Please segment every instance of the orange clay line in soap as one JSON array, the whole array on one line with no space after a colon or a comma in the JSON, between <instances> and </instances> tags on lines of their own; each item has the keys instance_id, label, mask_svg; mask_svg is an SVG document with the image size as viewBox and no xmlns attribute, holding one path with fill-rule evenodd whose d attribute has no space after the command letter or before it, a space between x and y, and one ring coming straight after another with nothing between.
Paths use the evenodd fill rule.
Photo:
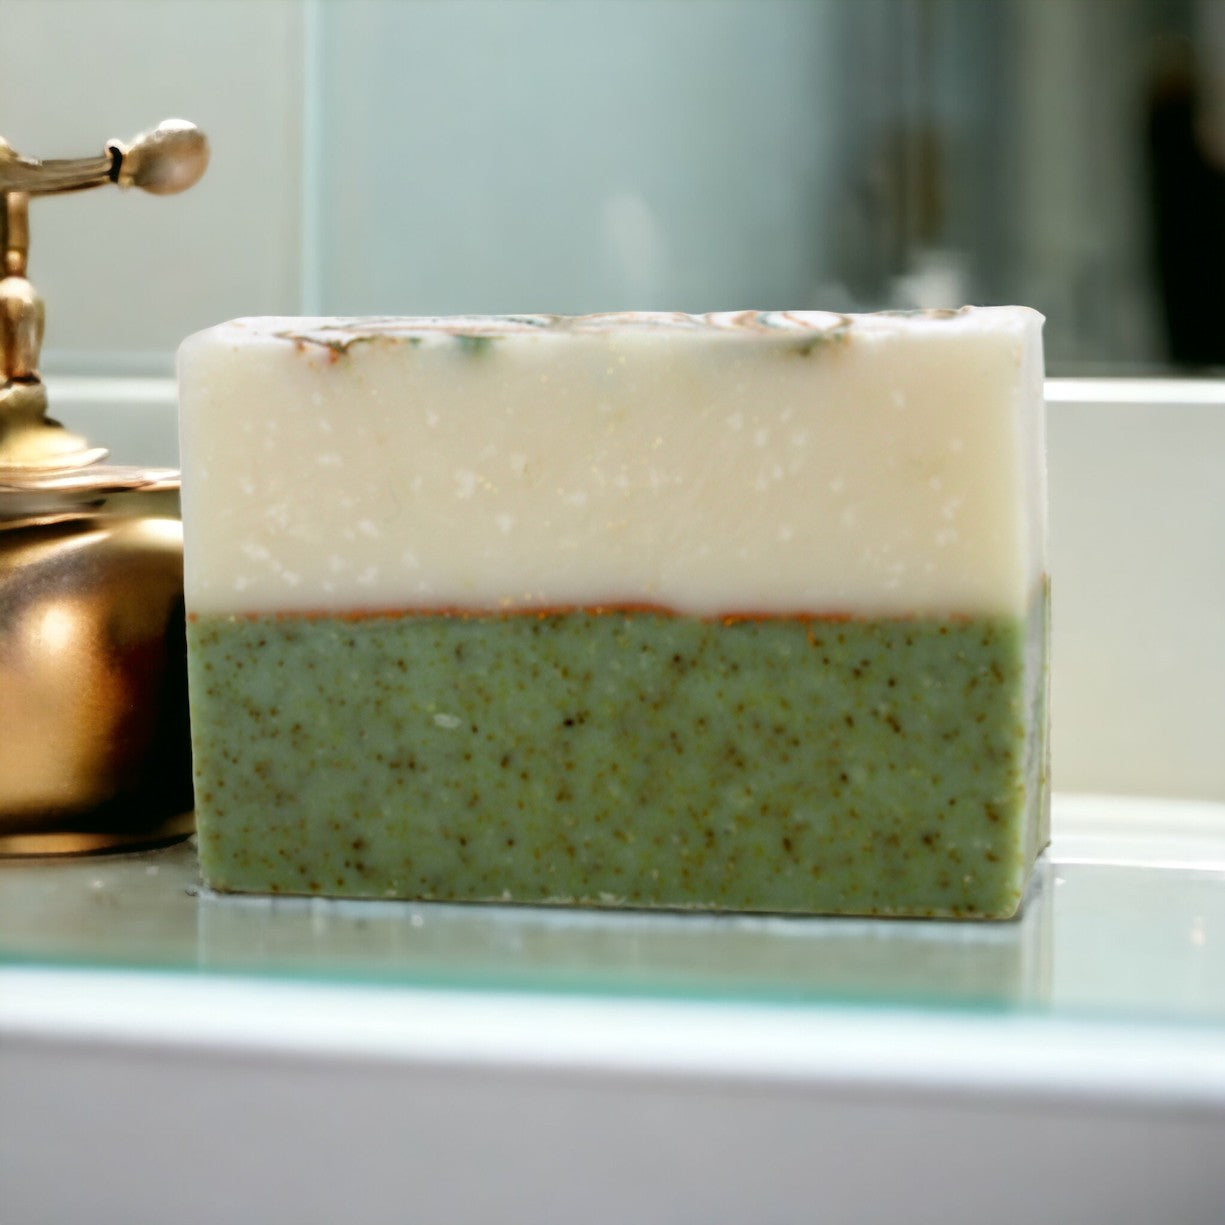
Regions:
<instances>
[{"instance_id":1,"label":"orange clay line in soap","mask_svg":"<svg viewBox=\"0 0 1225 1225\"><path fill-rule=\"evenodd\" d=\"M553 605L527 608L486 610L450 606L400 609L318 610L221 614L236 620L258 620L262 618L309 621L328 620L352 623L410 618L441 618L453 620L504 620L531 618L542 621L570 615L605 616L651 615L672 618L685 617L689 615L663 605L644 603L619 603L594 605ZM692 618L701 621L731 626L742 623L787 621L841 624L870 620L908 621L918 619L912 614L878 617L839 612L796 612L774 613L740 610ZM940 619L958 623L971 621L970 614L954 613L941 614ZM199 618L199 613L189 612L186 619L194 624Z\"/></svg>"}]
</instances>

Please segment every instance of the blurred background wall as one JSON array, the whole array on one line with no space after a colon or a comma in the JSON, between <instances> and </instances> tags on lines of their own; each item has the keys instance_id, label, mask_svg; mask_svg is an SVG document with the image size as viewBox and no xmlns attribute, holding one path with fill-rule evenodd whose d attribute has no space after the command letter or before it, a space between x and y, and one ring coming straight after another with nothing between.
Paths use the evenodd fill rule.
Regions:
<instances>
[{"instance_id":1,"label":"blurred background wall","mask_svg":"<svg viewBox=\"0 0 1225 1225\"><path fill-rule=\"evenodd\" d=\"M801 307L848 309L1018 300L1046 312L1049 365L1055 373L1142 372L1173 362L1193 370L1225 361L1225 4L1217 0L241 0L0 0L0 131L18 151L40 157L83 155L171 114L195 119L213 137L214 164L203 184L181 200L88 196L35 202L32 274L49 301L48 369L162 373L182 335L228 316L257 313L348 313Z\"/></svg>"},{"instance_id":2,"label":"blurred background wall","mask_svg":"<svg viewBox=\"0 0 1225 1225\"><path fill-rule=\"evenodd\" d=\"M242 314L539 311L796 307L843 309L1021 301L1045 311L1048 367L1053 374L1220 374L1225 368L1225 0L0 0L0 132L18 150L41 157L88 155L169 115L195 119L213 138L213 166L193 191L170 200L108 191L33 202L31 274L48 299L47 370L56 412L126 462L174 464L177 451L171 381L68 376L168 374L183 335ZM1048 385L1054 619L1053 735L1059 788L1225 798L1225 638L1225 424L1219 382L1183 379Z\"/></svg>"}]
</instances>

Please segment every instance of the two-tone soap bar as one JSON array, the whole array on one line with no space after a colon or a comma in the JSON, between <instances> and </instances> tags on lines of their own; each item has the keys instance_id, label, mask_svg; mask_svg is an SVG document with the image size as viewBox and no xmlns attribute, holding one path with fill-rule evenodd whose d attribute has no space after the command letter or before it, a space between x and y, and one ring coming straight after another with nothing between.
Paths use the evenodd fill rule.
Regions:
<instances>
[{"instance_id":1,"label":"two-tone soap bar","mask_svg":"<svg viewBox=\"0 0 1225 1225\"><path fill-rule=\"evenodd\" d=\"M765 314L238 321L190 337L179 352L185 572L200 861L216 890L793 912L1002 917L1016 912L1047 833L1047 595L1040 316L1022 308L901 315Z\"/></svg>"}]
</instances>

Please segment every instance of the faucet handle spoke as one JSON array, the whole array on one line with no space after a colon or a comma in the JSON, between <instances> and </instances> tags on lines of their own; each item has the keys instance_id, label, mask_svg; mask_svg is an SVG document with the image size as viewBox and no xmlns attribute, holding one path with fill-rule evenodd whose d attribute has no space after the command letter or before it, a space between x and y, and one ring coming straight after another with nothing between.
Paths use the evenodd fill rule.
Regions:
<instances>
[{"instance_id":1,"label":"faucet handle spoke","mask_svg":"<svg viewBox=\"0 0 1225 1225\"><path fill-rule=\"evenodd\" d=\"M190 188L203 175L209 160L208 138L194 125L181 119L168 119L129 141L110 140L102 154L84 158L39 160L22 156L0 137L0 193L21 192L31 196L74 192L113 183L125 188L134 186L154 194L173 194Z\"/></svg>"}]
</instances>

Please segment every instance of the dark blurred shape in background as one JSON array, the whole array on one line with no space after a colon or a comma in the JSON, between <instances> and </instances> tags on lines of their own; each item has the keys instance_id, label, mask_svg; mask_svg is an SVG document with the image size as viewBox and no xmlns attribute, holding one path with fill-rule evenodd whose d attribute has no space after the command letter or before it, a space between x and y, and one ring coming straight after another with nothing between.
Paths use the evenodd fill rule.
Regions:
<instances>
[{"instance_id":1,"label":"dark blurred shape in background","mask_svg":"<svg viewBox=\"0 0 1225 1225\"><path fill-rule=\"evenodd\" d=\"M1201 134L1202 114L1198 65L1192 44L1186 37L1159 36L1154 42L1153 68L1148 100L1148 143L1152 234L1157 286L1170 360L1179 365L1225 364L1225 169L1215 163Z\"/></svg>"},{"instance_id":2,"label":"dark blurred shape in background","mask_svg":"<svg viewBox=\"0 0 1225 1225\"><path fill-rule=\"evenodd\" d=\"M1136 373L1171 364L1181 368L1225 366L1225 1L1212 0L861 0L836 6L843 126L827 282L817 296L856 308L953 305L958 301L1024 301L1047 313L1048 365L1057 373Z\"/></svg>"}]
</instances>

